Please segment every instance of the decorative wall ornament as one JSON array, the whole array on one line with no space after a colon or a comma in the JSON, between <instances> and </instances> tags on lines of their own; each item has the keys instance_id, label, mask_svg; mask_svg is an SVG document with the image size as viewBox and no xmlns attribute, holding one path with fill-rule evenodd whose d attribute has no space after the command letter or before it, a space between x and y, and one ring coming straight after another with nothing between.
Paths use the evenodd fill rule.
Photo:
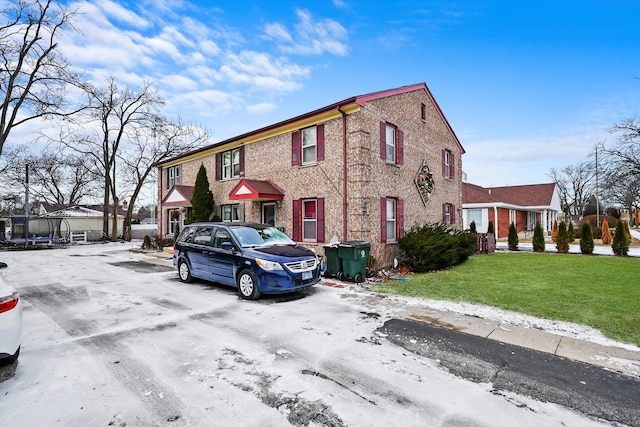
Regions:
<instances>
[{"instance_id":1,"label":"decorative wall ornament","mask_svg":"<svg viewBox=\"0 0 640 427\"><path fill-rule=\"evenodd\" d=\"M435 183L433 177L433 175L425 159L420 166L416 175L414 181L418 190L425 207L430 196L433 191Z\"/></svg>"}]
</instances>

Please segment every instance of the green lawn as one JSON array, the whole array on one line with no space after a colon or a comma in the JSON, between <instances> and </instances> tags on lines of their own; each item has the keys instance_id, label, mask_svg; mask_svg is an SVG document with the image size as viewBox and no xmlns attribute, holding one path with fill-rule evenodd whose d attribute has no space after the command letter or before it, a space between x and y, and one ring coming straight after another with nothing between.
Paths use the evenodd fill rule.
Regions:
<instances>
[{"instance_id":1,"label":"green lawn","mask_svg":"<svg viewBox=\"0 0 640 427\"><path fill-rule=\"evenodd\" d=\"M544 318L561 320L588 325L598 329L609 338L640 346L640 259L627 257L593 256L523 252L519 253L498 253L491 255L475 255L461 265L449 270L423 274L412 274L409 281L390 281L373 286L372 290L384 293L436 299L479 303Z\"/></svg>"}]
</instances>

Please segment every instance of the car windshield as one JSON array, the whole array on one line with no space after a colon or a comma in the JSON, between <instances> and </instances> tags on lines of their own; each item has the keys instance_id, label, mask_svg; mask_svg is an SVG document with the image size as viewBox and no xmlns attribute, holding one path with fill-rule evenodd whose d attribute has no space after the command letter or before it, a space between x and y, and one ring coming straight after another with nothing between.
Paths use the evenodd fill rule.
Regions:
<instances>
[{"instance_id":1,"label":"car windshield","mask_svg":"<svg viewBox=\"0 0 640 427\"><path fill-rule=\"evenodd\" d=\"M267 227L259 229L246 226L240 226L231 228L232 231L241 243L242 247L268 246L271 245L285 245L296 244L288 236L278 229L274 227Z\"/></svg>"}]
</instances>

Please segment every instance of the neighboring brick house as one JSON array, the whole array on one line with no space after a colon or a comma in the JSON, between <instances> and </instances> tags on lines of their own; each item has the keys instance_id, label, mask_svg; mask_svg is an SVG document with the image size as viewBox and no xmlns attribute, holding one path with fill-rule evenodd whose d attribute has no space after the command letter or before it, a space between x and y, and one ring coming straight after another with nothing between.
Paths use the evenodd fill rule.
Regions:
<instances>
[{"instance_id":1,"label":"neighboring brick house","mask_svg":"<svg viewBox=\"0 0 640 427\"><path fill-rule=\"evenodd\" d=\"M476 224L477 232L486 232L489 220L493 222L496 238L503 238L508 237L509 226L513 222L516 226L517 231L527 233L534 230L536 222L540 222L544 232L550 232L554 222L561 210L560 200L555 183L529 185L496 187L486 188L465 182L463 182L463 225L466 230L473 220Z\"/></svg>"},{"instance_id":2,"label":"neighboring brick house","mask_svg":"<svg viewBox=\"0 0 640 427\"><path fill-rule=\"evenodd\" d=\"M462 177L461 156L464 150L427 86L422 83L350 98L284 121L198 149L158 164L161 235L171 235L183 226L190 207L190 192L201 164L205 166L216 206L216 214L226 221L250 221L271 223L281 228L294 239L322 253L324 245L335 235L340 241L365 240L372 244L371 252L381 266L389 263L397 253L397 240L413 225L440 222L462 227Z\"/></svg>"}]
</instances>

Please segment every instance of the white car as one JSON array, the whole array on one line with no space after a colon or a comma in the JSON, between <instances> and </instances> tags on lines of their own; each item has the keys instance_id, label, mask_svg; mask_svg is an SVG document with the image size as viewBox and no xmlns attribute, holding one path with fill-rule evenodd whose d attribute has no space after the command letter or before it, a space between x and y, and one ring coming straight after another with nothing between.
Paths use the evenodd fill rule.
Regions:
<instances>
[{"instance_id":1,"label":"white car","mask_svg":"<svg viewBox=\"0 0 640 427\"><path fill-rule=\"evenodd\" d=\"M2 268L6 267L6 264L0 262L0 364L12 363L18 358L20 350L22 326L22 305L18 293L15 288L7 284L3 279L1 272Z\"/></svg>"}]
</instances>

